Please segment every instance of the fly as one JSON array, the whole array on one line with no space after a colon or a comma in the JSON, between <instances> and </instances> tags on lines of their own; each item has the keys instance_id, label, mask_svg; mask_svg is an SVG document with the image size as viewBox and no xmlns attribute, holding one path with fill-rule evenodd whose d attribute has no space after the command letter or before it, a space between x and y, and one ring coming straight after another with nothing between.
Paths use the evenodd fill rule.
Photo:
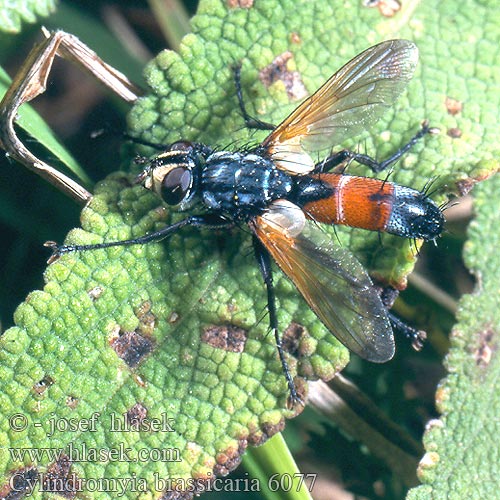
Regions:
<instances>
[{"instance_id":1,"label":"fly","mask_svg":"<svg viewBox=\"0 0 500 500\"><path fill-rule=\"evenodd\" d=\"M272 130L261 144L249 150L217 151L201 143L182 141L171 144L147 163L137 179L143 186L159 195L166 204L181 211L198 207L198 212L156 232L134 239L89 245L51 245L54 251L53 258L69 252L145 243L165 239L187 225L205 229L226 229L245 223L251 230L255 255L266 286L270 328L275 336L278 353L293 401L300 401L289 370L279 334L272 264L272 259L298 289L310 307L331 333L351 351L372 362L386 362L393 357L395 349L392 326L401 328L401 322L388 311L365 269L349 251L330 240L326 242L316 223L339 224L429 241L435 240L442 232L444 219L441 209L423 192L386 181L331 172L337 166L354 159L377 173L395 162L421 137L431 131L426 123L410 141L386 161L378 162L369 156L346 150L333 154L321 162L315 162L309 154L333 146L361 132L381 116L394 102L412 77L418 58L418 49L411 41L389 40L369 48L352 59L277 126L252 119L246 110L242 98L238 67L234 73L240 107L248 127Z\"/></svg>"}]
</instances>

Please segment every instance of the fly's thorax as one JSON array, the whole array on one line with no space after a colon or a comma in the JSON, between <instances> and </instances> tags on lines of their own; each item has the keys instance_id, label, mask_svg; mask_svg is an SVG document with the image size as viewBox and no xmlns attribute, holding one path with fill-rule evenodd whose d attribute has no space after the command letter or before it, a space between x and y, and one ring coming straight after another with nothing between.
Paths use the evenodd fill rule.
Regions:
<instances>
[{"instance_id":1,"label":"fly's thorax","mask_svg":"<svg viewBox=\"0 0 500 500\"><path fill-rule=\"evenodd\" d=\"M209 156L202 170L201 181L201 197L203 202L209 210L224 213L235 219L245 220L261 213L275 200L282 198L286 198L292 189L292 180L290 175L276 167L271 159L255 152L218 152Z\"/></svg>"},{"instance_id":2,"label":"fly's thorax","mask_svg":"<svg viewBox=\"0 0 500 500\"><path fill-rule=\"evenodd\" d=\"M203 158L198 150L197 145L186 141L181 141L171 145L169 149L153 158L144 171L139 175L138 180L143 186L159 195L164 202L180 210L184 210L193 204L197 189L199 170L203 162Z\"/></svg>"}]
</instances>

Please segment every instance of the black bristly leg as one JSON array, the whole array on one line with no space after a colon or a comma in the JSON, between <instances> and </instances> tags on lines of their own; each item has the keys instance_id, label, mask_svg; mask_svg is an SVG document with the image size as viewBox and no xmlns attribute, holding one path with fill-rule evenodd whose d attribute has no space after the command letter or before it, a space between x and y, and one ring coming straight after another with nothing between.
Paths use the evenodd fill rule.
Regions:
<instances>
[{"instance_id":1,"label":"black bristly leg","mask_svg":"<svg viewBox=\"0 0 500 500\"><path fill-rule=\"evenodd\" d=\"M324 173L329 172L338 166L341 165L349 160L353 159L353 155L357 154L349 150L345 149L334 153L328 157L324 160L316 164L314 169L311 173Z\"/></svg>"},{"instance_id":2,"label":"black bristly leg","mask_svg":"<svg viewBox=\"0 0 500 500\"><path fill-rule=\"evenodd\" d=\"M278 329L278 323L276 307L276 299L273 281L272 268L270 255L256 236L253 236L253 244L256 258L263 277L267 292L267 305L269 316L269 320L270 328L275 337L276 345L283 370L290 392L290 396L292 403L296 403L303 404L300 397L297 393L292 377L289 370Z\"/></svg>"},{"instance_id":3,"label":"black bristly leg","mask_svg":"<svg viewBox=\"0 0 500 500\"><path fill-rule=\"evenodd\" d=\"M239 105L241 111L245 122L246 127L250 129L267 130L273 130L276 128L275 125L265 122L259 120L251 116L247 111L244 102L242 93L241 82L241 62L236 64L232 67L233 71L234 81L235 86Z\"/></svg>"},{"instance_id":4,"label":"black bristly leg","mask_svg":"<svg viewBox=\"0 0 500 500\"><path fill-rule=\"evenodd\" d=\"M388 317L394 332L396 332L404 335L411 343L412 348L416 351L420 351L424 344L427 337L426 332L421 330L418 330L404 322L392 313L388 311Z\"/></svg>"},{"instance_id":5,"label":"black bristly leg","mask_svg":"<svg viewBox=\"0 0 500 500\"><path fill-rule=\"evenodd\" d=\"M54 242L48 242L44 245L52 249L53 253L49 261L50 263L56 258L66 253L93 250L119 246L126 246L140 244L144 244L155 241L159 241L170 236L180 229L186 226L190 226L207 229L216 229L227 228L234 225L234 222L215 215L202 215L198 216L190 216L178 222L152 233L139 237L120 241L106 242L96 244L74 245L58 245Z\"/></svg>"},{"instance_id":6,"label":"black bristly leg","mask_svg":"<svg viewBox=\"0 0 500 500\"><path fill-rule=\"evenodd\" d=\"M370 168L375 173L383 171L396 162L425 135L429 133L433 133L435 129L429 127L428 122L424 121L421 126L420 130L403 146L391 156L384 161L380 162L368 155L358 153L348 150L343 150L333 154L315 166L314 173L321 173L328 172L347 161L355 161Z\"/></svg>"},{"instance_id":7,"label":"black bristly leg","mask_svg":"<svg viewBox=\"0 0 500 500\"><path fill-rule=\"evenodd\" d=\"M411 343L413 349L417 351L421 350L427 337L426 332L424 331L418 330L404 322L390 311L390 309L399 294L399 291L389 286L383 288L381 294L381 298L384 305L387 309L388 318L395 333L404 335Z\"/></svg>"}]
</instances>

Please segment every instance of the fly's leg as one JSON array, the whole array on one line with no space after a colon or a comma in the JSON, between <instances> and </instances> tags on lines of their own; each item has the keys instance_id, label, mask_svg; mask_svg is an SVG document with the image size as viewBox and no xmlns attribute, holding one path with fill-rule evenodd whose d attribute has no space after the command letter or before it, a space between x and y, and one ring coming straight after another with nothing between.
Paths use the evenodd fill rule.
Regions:
<instances>
[{"instance_id":1,"label":"fly's leg","mask_svg":"<svg viewBox=\"0 0 500 500\"><path fill-rule=\"evenodd\" d=\"M54 250L49 260L49 264L62 255L68 253L80 251L86 251L121 246L126 246L138 244L144 244L164 239L170 236L180 229L186 226L191 226L206 229L218 229L227 228L234 225L234 222L230 221L218 216L210 215L203 215L199 216L190 216L176 223L149 234L139 237L120 241L106 242L95 244L73 245L58 245L54 242L48 242L44 245Z\"/></svg>"},{"instance_id":2,"label":"fly's leg","mask_svg":"<svg viewBox=\"0 0 500 500\"><path fill-rule=\"evenodd\" d=\"M270 255L258 239L254 235L253 240L255 255L265 283L267 291L267 306L269 317L270 328L275 337L276 345L283 370L284 375L290 391L290 399L292 404L297 403L303 405L303 402L298 394L287 363L278 329L278 323L276 307L276 298L273 281L272 268Z\"/></svg>"},{"instance_id":3,"label":"fly's leg","mask_svg":"<svg viewBox=\"0 0 500 500\"><path fill-rule=\"evenodd\" d=\"M427 336L426 332L422 330L418 330L402 321L402 320L393 314L392 312L388 311L388 317L394 332L404 335L408 340L411 344L412 348L416 351L420 351L425 343Z\"/></svg>"},{"instance_id":4,"label":"fly's leg","mask_svg":"<svg viewBox=\"0 0 500 500\"><path fill-rule=\"evenodd\" d=\"M425 343L427 336L426 331L418 330L404 322L390 311L393 304L399 293L399 291L391 287L386 287L382 290L381 299L384 305L387 309L387 315L394 332L404 336L411 344L412 348L416 351L420 351Z\"/></svg>"},{"instance_id":5,"label":"fly's leg","mask_svg":"<svg viewBox=\"0 0 500 500\"><path fill-rule=\"evenodd\" d=\"M322 173L330 171L336 167L346 162L355 161L370 168L375 173L385 170L396 162L405 154L421 139L427 134L433 134L438 133L438 129L429 126L428 122L424 121L421 126L420 130L403 146L386 160L380 162L368 155L358 153L348 150L342 150L332 155L316 165L313 173Z\"/></svg>"},{"instance_id":6,"label":"fly's leg","mask_svg":"<svg viewBox=\"0 0 500 500\"><path fill-rule=\"evenodd\" d=\"M246 107L244 103L242 92L241 81L241 63L238 63L233 66L233 70L234 82L236 90L239 106L245 122L246 127L250 129L267 130L273 130L277 127L270 123L259 120L253 117L247 112Z\"/></svg>"}]
</instances>

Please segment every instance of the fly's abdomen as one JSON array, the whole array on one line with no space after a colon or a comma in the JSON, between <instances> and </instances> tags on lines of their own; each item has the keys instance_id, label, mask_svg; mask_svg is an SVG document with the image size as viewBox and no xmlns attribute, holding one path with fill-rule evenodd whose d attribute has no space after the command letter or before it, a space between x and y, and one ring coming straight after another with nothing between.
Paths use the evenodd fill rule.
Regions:
<instances>
[{"instance_id":1,"label":"fly's abdomen","mask_svg":"<svg viewBox=\"0 0 500 500\"><path fill-rule=\"evenodd\" d=\"M314 199L304 204L303 208L309 217L323 223L344 225L372 230L379 230L384 231L390 218L393 201L393 184L375 179L337 174L320 174L309 176L330 188L322 198Z\"/></svg>"},{"instance_id":2,"label":"fly's abdomen","mask_svg":"<svg viewBox=\"0 0 500 500\"><path fill-rule=\"evenodd\" d=\"M436 204L420 191L377 179L328 173L310 175L309 186L302 191L299 202L309 218L328 224L339 224L376 231L388 232L399 236L432 240L441 234L444 221L441 211Z\"/></svg>"}]
</instances>

